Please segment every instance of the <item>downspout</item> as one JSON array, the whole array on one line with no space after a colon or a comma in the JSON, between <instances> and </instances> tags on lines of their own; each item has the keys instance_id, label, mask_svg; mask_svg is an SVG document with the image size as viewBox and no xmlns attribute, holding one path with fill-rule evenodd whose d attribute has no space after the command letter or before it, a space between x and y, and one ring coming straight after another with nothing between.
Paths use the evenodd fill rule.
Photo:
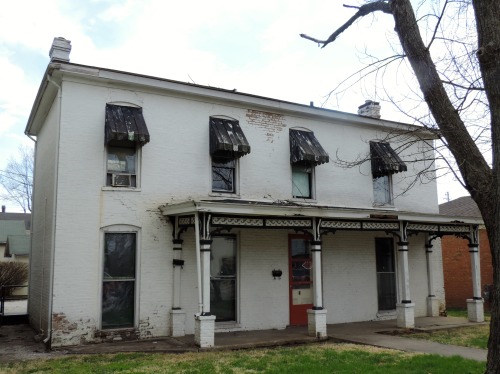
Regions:
<instances>
[{"instance_id":1,"label":"downspout","mask_svg":"<svg viewBox=\"0 0 500 374\"><path fill-rule=\"evenodd\" d=\"M47 337L42 341L46 344L51 343L52 329L52 319L53 297L54 276L55 262L55 250L56 246L55 244L57 220L57 198L54 198L53 205L53 212L52 212L54 219L52 230L52 246L53 250L51 258L50 269L49 294L48 307L48 326ZM58 185L59 154L60 146L60 133L61 119L62 97L62 87L48 76L47 77L47 81L57 87L58 91L58 95L57 95L59 107L57 133L57 144L55 165L57 166L54 177L54 186L57 195Z\"/></svg>"},{"instance_id":2,"label":"downspout","mask_svg":"<svg viewBox=\"0 0 500 374\"><path fill-rule=\"evenodd\" d=\"M33 194L35 181L36 163L37 140L27 133L24 134L27 136L34 142L35 150L34 169L32 179L31 207L32 211L31 211L30 234L30 253L31 255L31 250L33 243L33 230L34 224L33 226L34 220L34 199ZM30 288L32 287L32 283L30 281L30 277L32 269L32 261L29 261L29 266L28 289L28 295L31 294ZM44 250L44 244L42 244L42 262L43 264ZM30 305L30 299L28 296L27 311L29 311ZM39 321L39 325L41 328L41 310L38 316L40 316ZM42 272L42 285L43 283L43 270ZM42 301L40 298L40 306L42 305Z\"/></svg>"},{"instance_id":3,"label":"downspout","mask_svg":"<svg viewBox=\"0 0 500 374\"><path fill-rule=\"evenodd\" d=\"M199 215L198 211L195 211L195 235L196 257L197 274L198 296L198 301L199 315L201 315L203 311L202 293L201 268L201 251L200 244Z\"/></svg>"}]
</instances>

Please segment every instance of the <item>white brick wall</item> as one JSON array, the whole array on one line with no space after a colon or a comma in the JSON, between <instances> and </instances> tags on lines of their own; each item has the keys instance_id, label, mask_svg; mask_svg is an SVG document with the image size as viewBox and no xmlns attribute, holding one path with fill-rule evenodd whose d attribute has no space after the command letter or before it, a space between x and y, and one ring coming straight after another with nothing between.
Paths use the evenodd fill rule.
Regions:
<instances>
[{"instance_id":1,"label":"white brick wall","mask_svg":"<svg viewBox=\"0 0 500 374\"><path fill-rule=\"evenodd\" d=\"M53 274L51 265L53 256L54 240L56 179L57 175L56 161L59 147L57 142L58 138L59 120L58 116L59 108L59 103L57 99L53 104L47 115L44 126L37 137L35 167L33 198L34 208L32 215L32 230L33 234L32 249L30 256L30 267L29 298L28 311L31 325L46 337L49 333L49 307L50 285Z\"/></svg>"},{"instance_id":2,"label":"white brick wall","mask_svg":"<svg viewBox=\"0 0 500 374\"><path fill-rule=\"evenodd\" d=\"M33 258L39 263L43 244L46 248L45 265L50 264L50 252L54 252L53 320L62 328L54 333L54 345L75 344L92 340L94 332L99 329L103 246L103 230L112 225L124 225L139 232L138 256L136 322L140 337L168 335L173 294L171 227L160 214L158 207L166 203L210 198L209 115L223 115L238 119L253 151L239 161L239 194L245 199L287 200L291 198L291 175L288 130L293 127L304 127L313 131L333 160L338 150L340 158L350 160L369 151L368 141L381 136L375 129L293 112L262 114L263 109L252 105L225 104L218 99L181 96L168 91L149 90L143 86L123 85L94 81L92 85L80 78L73 77L63 83L60 141L58 149L55 110L50 113L38 138L37 172L35 198ZM288 231L241 230L239 237L239 261L238 318L242 327L248 329L283 328L288 324ZM373 319L377 312L374 242L372 233L339 233L325 237L324 266L324 291L329 323ZM105 176L104 111L106 103L131 103L141 106L152 139L141 150L140 187L136 192L103 188ZM372 207L373 195L369 161L358 168L345 169L331 163L316 167L316 195L318 204L364 208ZM194 333L194 315L198 310L196 268L193 230L184 234L181 306L186 312L186 333ZM437 211L437 194L434 181L426 185L419 185L396 200L397 209L432 213ZM416 315L426 308L419 301L424 294L420 279L412 274L425 275L425 251L414 252L410 246L412 297L417 299ZM41 310L47 310L48 296L47 276L41 288L32 287L31 319L38 319ZM396 194L407 181L401 173L394 176ZM271 270L280 268L283 272L281 280L273 280ZM41 270L34 264L31 279L41 279ZM54 186L56 153L59 157L57 186ZM54 215L57 219L55 241L51 236ZM53 192L57 191L57 211L53 210ZM260 116L258 121L250 118L249 113Z\"/></svg>"}]
</instances>

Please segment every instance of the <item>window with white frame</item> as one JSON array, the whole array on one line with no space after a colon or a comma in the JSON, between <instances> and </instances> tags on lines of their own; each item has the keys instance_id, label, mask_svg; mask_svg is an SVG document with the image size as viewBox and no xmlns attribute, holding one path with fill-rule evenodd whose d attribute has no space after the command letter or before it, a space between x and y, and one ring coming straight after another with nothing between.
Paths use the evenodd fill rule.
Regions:
<instances>
[{"instance_id":1,"label":"window with white frame","mask_svg":"<svg viewBox=\"0 0 500 374\"><path fill-rule=\"evenodd\" d=\"M379 205L392 205L392 179L391 175L387 175L372 179L373 180L374 204Z\"/></svg>"},{"instance_id":2,"label":"window with white frame","mask_svg":"<svg viewBox=\"0 0 500 374\"><path fill-rule=\"evenodd\" d=\"M102 290L101 325L103 329L110 329L134 327L135 321L135 300L136 266L136 242L137 234L128 232L106 232L104 235L104 252Z\"/></svg>"},{"instance_id":3,"label":"window with white frame","mask_svg":"<svg viewBox=\"0 0 500 374\"><path fill-rule=\"evenodd\" d=\"M218 193L237 193L237 175L238 159L251 152L251 148L237 120L226 118L212 116L209 121L211 167L211 191Z\"/></svg>"},{"instance_id":4,"label":"window with white frame","mask_svg":"<svg viewBox=\"0 0 500 374\"><path fill-rule=\"evenodd\" d=\"M314 172L316 166L329 162L329 155L323 148L312 131L305 129L289 129L290 159L292 175L292 194L293 198L314 199Z\"/></svg>"},{"instance_id":5,"label":"window with white frame","mask_svg":"<svg viewBox=\"0 0 500 374\"><path fill-rule=\"evenodd\" d=\"M236 189L235 187L236 177L236 169L237 161L233 158L212 157L212 192L220 192L235 193Z\"/></svg>"},{"instance_id":6,"label":"window with white frame","mask_svg":"<svg viewBox=\"0 0 500 374\"><path fill-rule=\"evenodd\" d=\"M312 165L302 164L292 165L292 196L295 198L305 198L309 199L313 197L312 194L312 189L313 175L314 169Z\"/></svg>"},{"instance_id":7,"label":"window with white frame","mask_svg":"<svg viewBox=\"0 0 500 374\"><path fill-rule=\"evenodd\" d=\"M407 167L395 150L391 147L389 143L380 141L370 141L370 151L373 185L374 205L393 205L393 196L392 175L396 173L407 171Z\"/></svg>"},{"instance_id":8,"label":"window with white frame","mask_svg":"<svg viewBox=\"0 0 500 374\"><path fill-rule=\"evenodd\" d=\"M137 187L137 172L136 174L137 166L137 149L134 147L126 148L128 147L107 146L107 172L106 185L116 187Z\"/></svg>"},{"instance_id":9,"label":"window with white frame","mask_svg":"<svg viewBox=\"0 0 500 374\"><path fill-rule=\"evenodd\" d=\"M148 130L140 107L127 106L111 104L107 104L105 114L105 132L106 158L106 186L117 187L129 187L134 188L139 186L139 180L138 176L139 166L139 151L142 146L149 142L150 138Z\"/></svg>"}]
</instances>

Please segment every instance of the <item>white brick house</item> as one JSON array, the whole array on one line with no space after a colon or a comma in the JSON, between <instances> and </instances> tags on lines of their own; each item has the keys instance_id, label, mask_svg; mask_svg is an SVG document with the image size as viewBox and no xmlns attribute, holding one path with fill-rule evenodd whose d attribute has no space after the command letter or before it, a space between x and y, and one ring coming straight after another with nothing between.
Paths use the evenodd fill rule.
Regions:
<instances>
[{"instance_id":1,"label":"white brick house","mask_svg":"<svg viewBox=\"0 0 500 374\"><path fill-rule=\"evenodd\" d=\"M325 337L327 324L394 318L399 326L412 327L416 316L437 315L445 302L439 236L452 233L469 236L473 245L477 222L453 223L438 214L436 183L431 179L403 193L412 177L430 164L422 159L432 153L432 135L414 126L223 90L69 62L70 42L56 37L49 63L27 125L26 134L36 137L36 154L29 313L31 323L52 346L72 345L118 338L141 338L195 334L196 343L204 347L214 346L214 331L281 329L291 325L308 325L310 335ZM333 161L336 153L346 161L368 156L368 161L348 169ZM481 317L480 292L471 303Z\"/></svg>"}]
</instances>

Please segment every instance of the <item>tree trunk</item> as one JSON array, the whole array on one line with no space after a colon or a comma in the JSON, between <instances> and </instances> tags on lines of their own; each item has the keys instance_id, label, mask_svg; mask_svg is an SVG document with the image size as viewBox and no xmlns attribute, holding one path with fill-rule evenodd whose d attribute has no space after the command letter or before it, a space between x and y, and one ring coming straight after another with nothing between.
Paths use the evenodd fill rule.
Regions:
<instances>
[{"instance_id":1,"label":"tree trunk","mask_svg":"<svg viewBox=\"0 0 500 374\"><path fill-rule=\"evenodd\" d=\"M491 192L488 200L476 199L483 216L489 239L492 258L493 272L493 294L491 310L490 335L488 345L487 373L500 373L500 235L500 135L500 10L500 0L474 0L473 5L475 13L478 41L477 55L485 89L490 108L493 168Z\"/></svg>"},{"instance_id":2,"label":"tree trunk","mask_svg":"<svg viewBox=\"0 0 500 374\"><path fill-rule=\"evenodd\" d=\"M500 242L500 229L497 225L500 221L500 130L500 16L500 0L473 0L477 22L479 47L477 52L484 84L490 106L493 154L493 169L489 167L474 141L468 133L465 125L449 99L429 52L422 40L413 9L409 0L392 0L391 7L395 21L395 28L408 59L415 73L426 102L448 145L456 160L468 190L480 209L488 234L493 262L494 282L491 310L490 336L488 346L487 373L500 373L500 317L499 313L500 287L500 264L499 260Z\"/></svg>"}]
</instances>

